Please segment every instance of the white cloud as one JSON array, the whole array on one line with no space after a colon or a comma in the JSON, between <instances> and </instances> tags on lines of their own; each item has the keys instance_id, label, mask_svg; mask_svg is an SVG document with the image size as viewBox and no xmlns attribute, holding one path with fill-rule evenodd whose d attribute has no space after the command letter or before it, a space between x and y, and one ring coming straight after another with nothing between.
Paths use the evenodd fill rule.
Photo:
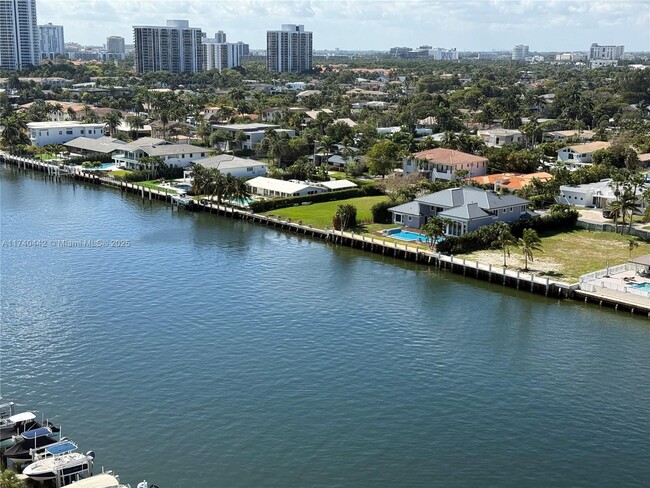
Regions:
<instances>
[{"instance_id":1,"label":"white cloud","mask_svg":"<svg viewBox=\"0 0 650 488\"><path fill-rule=\"evenodd\" d=\"M226 31L230 39L247 41L255 48L264 48L266 30L278 28L282 23L300 23L313 32L315 48L386 49L392 46L430 44L467 50L476 49L508 48L517 43L529 44L532 50L586 50L592 42L624 44L627 50L650 50L650 2L643 0L354 0L121 0L37 0L39 23L50 22L64 24L67 41L101 44L108 35L121 35L128 39L132 37L131 25L163 25L166 19L179 18L189 20L191 25L200 27L210 35L220 29Z\"/></svg>"}]
</instances>

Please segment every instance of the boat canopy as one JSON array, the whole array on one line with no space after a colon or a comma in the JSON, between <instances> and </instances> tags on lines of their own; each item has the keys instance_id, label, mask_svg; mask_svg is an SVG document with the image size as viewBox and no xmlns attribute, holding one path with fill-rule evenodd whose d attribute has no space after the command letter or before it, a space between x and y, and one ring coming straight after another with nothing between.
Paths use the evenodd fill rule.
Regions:
<instances>
[{"instance_id":1,"label":"boat canopy","mask_svg":"<svg viewBox=\"0 0 650 488\"><path fill-rule=\"evenodd\" d=\"M52 455L58 455L70 452L76 450L78 446L74 442L65 440L67 441L61 441L51 445L47 446L45 449L46 452Z\"/></svg>"},{"instance_id":2,"label":"boat canopy","mask_svg":"<svg viewBox=\"0 0 650 488\"><path fill-rule=\"evenodd\" d=\"M9 417L9 421L16 423L34 420L36 417L34 413L30 412L23 412Z\"/></svg>"},{"instance_id":3,"label":"boat canopy","mask_svg":"<svg viewBox=\"0 0 650 488\"><path fill-rule=\"evenodd\" d=\"M41 427L35 429L26 431L21 434L24 439L30 440L49 435L52 433L50 429L45 427Z\"/></svg>"},{"instance_id":4,"label":"boat canopy","mask_svg":"<svg viewBox=\"0 0 650 488\"><path fill-rule=\"evenodd\" d=\"M93 476L73 483L68 486L75 488L118 488L120 485L118 479L114 476L107 473L101 473Z\"/></svg>"}]
</instances>

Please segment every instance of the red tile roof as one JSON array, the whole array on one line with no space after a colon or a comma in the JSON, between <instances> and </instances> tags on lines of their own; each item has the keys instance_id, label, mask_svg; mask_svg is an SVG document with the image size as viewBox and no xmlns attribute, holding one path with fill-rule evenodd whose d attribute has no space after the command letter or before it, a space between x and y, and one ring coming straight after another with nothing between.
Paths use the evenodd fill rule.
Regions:
<instances>
[{"instance_id":1,"label":"red tile roof","mask_svg":"<svg viewBox=\"0 0 650 488\"><path fill-rule=\"evenodd\" d=\"M454 166L477 162L488 162L487 158L454 150L442 148L437 148L423 151L412 154L412 157L418 159L425 159L431 162L439 164L445 164Z\"/></svg>"}]
</instances>

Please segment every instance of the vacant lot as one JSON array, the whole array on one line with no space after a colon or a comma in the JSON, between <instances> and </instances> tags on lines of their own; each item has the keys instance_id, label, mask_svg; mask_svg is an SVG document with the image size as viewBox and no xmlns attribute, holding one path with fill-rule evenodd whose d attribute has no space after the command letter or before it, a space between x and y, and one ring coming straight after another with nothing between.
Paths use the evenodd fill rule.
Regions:
<instances>
[{"instance_id":1,"label":"vacant lot","mask_svg":"<svg viewBox=\"0 0 650 488\"><path fill-rule=\"evenodd\" d=\"M295 222L300 221L304 224L323 229L332 227L332 219L339 205L347 204L354 205L357 209L357 221L361 223L372 221L371 206L388 198L384 196L372 196L336 201L319 203L308 205L303 205L273 210L265 213L265 215L272 215L284 219L290 219Z\"/></svg>"},{"instance_id":2,"label":"vacant lot","mask_svg":"<svg viewBox=\"0 0 650 488\"><path fill-rule=\"evenodd\" d=\"M552 276L559 280L571 283L578 281L579 276L606 267L608 262L612 266L625 263L630 258L629 241L629 236L604 232L596 232L584 230L575 231L546 236L542 236L543 253L534 252L534 261L528 263L529 271ZM476 252L461 256L469 259L496 266L503 266L503 252L498 250L489 250ZM512 248L507 262L509 269L523 269L524 261L521 249ZM632 250L632 256L650 254L650 244L633 238L639 245Z\"/></svg>"}]
</instances>

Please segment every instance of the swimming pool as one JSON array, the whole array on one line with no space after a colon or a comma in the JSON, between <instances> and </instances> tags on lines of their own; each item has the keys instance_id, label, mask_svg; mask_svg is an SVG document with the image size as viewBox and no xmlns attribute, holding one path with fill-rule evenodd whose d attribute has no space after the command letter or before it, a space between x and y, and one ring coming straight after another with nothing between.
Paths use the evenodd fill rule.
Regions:
<instances>
[{"instance_id":1,"label":"swimming pool","mask_svg":"<svg viewBox=\"0 0 650 488\"><path fill-rule=\"evenodd\" d=\"M398 228L396 229L390 229L384 232L389 237L405 241L412 241L426 242L427 239L425 235L409 231L403 230Z\"/></svg>"},{"instance_id":2,"label":"swimming pool","mask_svg":"<svg viewBox=\"0 0 650 488\"><path fill-rule=\"evenodd\" d=\"M630 285L632 287L639 290L646 291L650 292L650 283L634 283Z\"/></svg>"}]
</instances>

